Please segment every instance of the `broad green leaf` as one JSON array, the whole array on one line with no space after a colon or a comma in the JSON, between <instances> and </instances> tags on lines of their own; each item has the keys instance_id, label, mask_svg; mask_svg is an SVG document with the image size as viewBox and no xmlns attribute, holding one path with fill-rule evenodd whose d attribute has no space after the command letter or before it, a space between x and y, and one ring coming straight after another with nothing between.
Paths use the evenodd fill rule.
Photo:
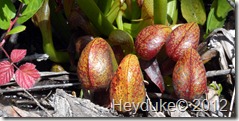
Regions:
<instances>
[{"instance_id":1,"label":"broad green leaf","mask_svg":"<svg viewBox=\"0 0 239 121\"><path fill-rule=\"evenodd\" d=\"M5 16L7 20L9 20L15 17L16 13L16 11L15 7L11 1L12 0L0 0L0 6L1 10L0 11L2 11L4 16Z\"/></svg>"},{"instance_id":2,"label":"broad green leaf","mask_svg":"<svg viewBox=\"0 0 239 121\"><path fill-rule=\"evenodd\" d=\"M229 4L227 0L217 0L217 4L216 13L217 17L225 18L227 16L228 12L232 10L232 8L230 4Z\"/></svg>"},{"instance_id":3,"label":"broad green leaf","mask_svg":"<svg viewBox=\"0 0 239 121\"><path fill-rule=\"evenodd\" d=\"M2 15L0 11L0 28L4 30L7 30L9 28L10 24L10 20L7 20L3 15L3 13Z\"/></svg>"},{"instance_id":4,"label":"broad green leaf","mask_svg":"<svg viewBox=\"0 0 239 121\"><path fill-rule=\"evenodd\" d=\"M181 0L181 9L183 17L185 18L187 22L195 22L201 25L205 25L204 24L206 20L206 15L205 8L203 2L203 0Z\"/></svg>"},{"instance_id":5,"label":"broad green leaf","mask_svg":"<svg viewBox=\"0 0 239 121\"><path fill-rule=\"evenodd\" d=\"M1 29L6 30L8 29L10 25L11 19L15 17L15 14L16 10L14 6L10 0L0 0L0 9L1 7L0 12L0 27Z\"/></svg>"},{"instance_id":6,"label":"broad green leaf","mask_svg":"<svg viewBox=\"0 0 239 121\"><path fill-rule=\"evenodd\" d=\"M18 0L21 2L27 5L30 1L28 0Z\"/></svg>"},{"instance_id":7,"label":"broad green leaf","mask_svg":"<svg viewBox=\"0 0 239 121\"><path fill-rule=\"evenodd\" d=\"M33 16L39 9L42 5L43 4L43 0L34 0L30 1L28 5L24 6L22 13L17 22L19 24L21 24L25 22Z\"/></svg>"},{"instance_id":8,"label":"broad green leaf","mask_svg":"<svg viewBox=\"0 0 239 121\"><path fill-rule=\"evenodd\" d=\"M217 28L219 28L223 27L224 23L226 19L226 17L222 18L223 17L218 17L216 14L217 4L218 6L218 0L214 0L210 9L210 11L207 18L206 33L207 34L208 34L212 31Z\"/></svg>"},{"instance_id":9,"label":"broad green leaf","mask_svg":"<svg viewBox=\"0 0 239 121\"><path fill-rule=\"evenodd\" d=\"M25 30L26 28L27 27L23 25L19 25L19 26L14 27L11 31L7 33L9 35L19 33Z\"/></svg>"}]
</instances>

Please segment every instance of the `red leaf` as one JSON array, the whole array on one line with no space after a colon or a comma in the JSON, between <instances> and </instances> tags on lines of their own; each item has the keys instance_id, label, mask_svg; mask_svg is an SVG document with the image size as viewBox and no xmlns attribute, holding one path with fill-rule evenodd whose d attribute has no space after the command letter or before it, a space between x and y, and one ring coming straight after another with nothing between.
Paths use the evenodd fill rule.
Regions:
<instances>
[{"instance_id":1,"label":"red leaf","mask_svg":"<svg viewBox=\"0 0 239 121\"><path fill-rule=\"evenodd\" d=\"M36 81L40 76L40 75L37 69L35 69L35 65L30 63L26 63L26 64L21 65L17 71L16 72L16 81L20 87L28 89L32 87L35 83Z\"/></svg>"},{"instance_id":2,"label":"red leaf","mask_svg":"<svg viewBox=\"0 0 239 121\"><path fill-rule=\"evenodd\" d=\"M157 59L152 59L154 60L148 61L140 60L140 64L142 68L146 73L152 82L159 88L162 93L164 92L165 88L164 82L161 72L159 68L159 65Z\"/></svg>"},{"instance_id":3,"label":"red leaf","mask_svg":"<svg viewBox=\"0 0 239 121\"><path fill-rule=\"evenodd\" d=\"M13 76L14 72L14 68L9 61L4 61L0 62L0 85L1 85L5 84L9 82Z\"/></svg>"},{"instance_id":4,"label":"red leaf","mask_svg":"<svg viewBox=\"0 0 239 121\"><path fill-rule=\"evenodd\" d=\"M12 50L10 57L12 62L14 63L18 62L23 59L26 55L26 50L24 49L16 49Z\"/></svg>"}]
</instances>

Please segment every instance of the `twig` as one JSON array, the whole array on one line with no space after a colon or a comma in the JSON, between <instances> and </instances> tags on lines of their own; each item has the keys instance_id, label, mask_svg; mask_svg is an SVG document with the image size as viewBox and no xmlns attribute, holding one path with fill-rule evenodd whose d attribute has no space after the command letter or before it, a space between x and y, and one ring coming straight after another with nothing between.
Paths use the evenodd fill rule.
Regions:
<instances>
[{"instance_id":1,"label":"twig","mask_svg":"<svg viewBox=\"0 0 239 121\"><path fill-rule=\"evenodd\" d=\"M21 61L28 61L37 60L39 62L45 60L47 60L49 57L49 55L45 54L41 54L35 53L35 54L24 57ZM0 61L6 60L10 60L7 58L3 58L5 59L0 59Z\"/></svg>"},{"instance_id":2,"label":"twig","mask_svg":"<svg viewBox=\"0 0 239 121\"><path fill-rule=\"evenodd\" d=\"M231 101L230 108L229 112L228 117L231 117L231 113L233 108L235 97L235 86L233 92L233 93Z\"/></svg>"},{"instance_id":3,"label":"twig","mask_svg":"<svg viewBox=\"0 0 239 121\"><path fill-rule=\"evenodd\" d=\"M66 72L68 71L64 71L60 72L39 72L40 76L43 77L50 77L47 79L54 80L59 80L59 78L57 77L54 78L53 76L57 76L61 77L59 76L70 75L78 75L76 73ZM13 85L17 83L13 80L15 80L14 76L11 80L11 82L1 85L0 86L0 87ZM66 80L75 80L78 78L74 79L63 79ZM61 80L63 80L62 78Z\"/></svg>"},{"instance_id":4,"label":"twig","mask_svg":"<svg viewBox=\"0 0 239 121\"><path fill-rule=\"evenodd\" d=\"M49 55L45 54L41 54L35 53L35 54L28 56L27 56L21 61L28 61L37 60L39 62L45 60L47 60L49 57Z\"/></svg>"},{"instance_id":5,"label":"twig","mask_svg":"<svg viewBox=\"0 0 239 121\"><path fill-rule=\"evenodd\" d=\"M156 108L153 106L151 101L147 93L146 92L146 96L149 102L150 102L150 106L155 110Z\"/></svg>"},{"instance_id":6,"label":"twig","mask_svg":"<svg viewBox=\"0 0 239 121\"><path fill-rule=\"evenodd\" d=\"M68 83L66 84L61 84L47 85L39 86L35 86L28 90L29 91L36 91L46 89L58 88L63 87L65 88L68 87L80 85L80 83ZM0 90L0 94L12 92L16 92L23 91L25 90L22 88L15 88L17 89L4 90Z\"/></svg>"},{"instance_id":7,"label":"twig","mask_svg":"<svg viewBox=\"0 0 239 121\"><path fill-rule=\"evenodd\" d=\"M41 76L41 77L48 76L52 76L65 75L78 75L76 73L66 72L68 71L63 71L61 72L39 72Z\"/></svg>"},{"instance_id":8,"label":"twig","mask_svg":"<svg viewBox=\"0 0 239 121\"><path fill-rule=\"evenodd\" d=\"M146 94L146 98L148 99L150 107L150 109L153 109L153 111L157 111L156 108L153 106L151 101L147 93ZM157 117L161 117L163 116L160 116L158 112L156 112ZM165 117L165 116L164 115L164 117Z\"/></svg>"},{"instance_id":9,"label":"twig","mask_svg":"<svg viewBox=\"0 0 239 121\"><path fill-rule=\"evenodd\" d=\"M64 71L60 72L39 72L40 76L42 77L55 76L68 75L78 75L76 73L66 72L68 71ZM14 81L16 79L12 78L11 81ZM5 87L7 84L4 84ZM2 84L1 86L3 86Z\"/></svg>"},{"instance_id":10,"label":"twig","mask_svg":"<svg viewBox=\"0 0 239 121\"><path fill-rule=\"evenodd\" d=\"M46 109L42 106L41 105L28 91L24 89L23 89L25 93L27 93L36 103L40 108L46 112L49 117L53 117L52 116L48 111L47 109Z\"/></svg>"},{"instance_id":11,"label":"twig","mask_svg":"<svg viewBox=\"0 0 239 121\"><path fill-rule=\"evenodd\" d=\"M52 90L47 94L48 95L43 98L45 100L52 94Z\"/></svg>"},{"instance_id":12,"label":"twig","mask_svg":"<svg viewBox=\"0 0 239 121\"><path fill-rule=\"evenodd\" d=\"M218 51L219 53L219 64L221 69L224 70L229 69L228 62L227 63L226 53L229 58L231 57L229 56L234 57L236 57L231 55L234 55L235 49L234 44L231 44L234 42L232 38L232 42L227 42L228 40L227 38L227 41L223 42L221 41L224 41L223 37L226 38L223 36L220 35L222 34L212 34L211 32L210 37L210 39L208 45L208 46L210 49L214 49ZM227 82L230 84L232 84L231 75L227 75L228 79L227 77ZM228 52L229 51L231 52Z\"/></svg>"},{"instance_id":13,"label":"twig","mask_svg":"<svg viewBox=\"0 0 239 121\"><path fill-rule=\"evenodd\" d=\"M220 76L230 74L235 74L235 69L226 69L224 70L220 70L212 71L208 71L206 72L206 76L209 77Z\"/></svg>"},{"instance_id":14,"label":"twig","mask_svg":"<svg viewBox=\"0 0 239 121\"><path fill-rule=\"evenodd\" d=\"M201 55L201 60L202 60L204 64L208 62L213 58L217 56L218 52L214 49L210 49L208 50Z\"/></svg>"},{"instance_id":15,"label":"twig","mask_svg":"<svg viewBox=\"0 0 239 121\"><path fill-rule=\"evenodd\" d=\"M24 104L32 105L36 105L36 102L31 100L18 100L14 102L19 105Z\"/></svg>"},{"instance_id":16,"label":"twig","mask_svg":"<svg viewBox=\"0 0 239 121\"><path fill-rule=\"evenodd\" d=\"M209 117L211 117L209 114L203 111L200 112L199 110L197 113L196 111L196 117L199 117L199 113L203 112L205 114Z\"/></svg>"}]
</instances>

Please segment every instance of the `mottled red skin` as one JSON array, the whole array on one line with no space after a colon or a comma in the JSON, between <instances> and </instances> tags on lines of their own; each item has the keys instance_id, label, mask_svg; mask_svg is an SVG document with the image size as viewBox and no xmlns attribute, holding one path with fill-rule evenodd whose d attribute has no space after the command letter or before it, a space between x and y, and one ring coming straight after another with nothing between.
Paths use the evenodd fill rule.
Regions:
<instances>
[{"instance_id":1,"label":"mottled red skin","mask_svg":"<svg viewBox=\"0 0 239 121\"><path fill-rule=\"evenodd\" d=\"M128 103L133 103L138 104L142 103L145 99L146 93L144 84L143 80L143 76L141 70L137 56L136 56L132 54L128 54L128 55L124 57L119 66L114 76L110 86L110 100L113 101L113 99L115 104L119 104L121 100L121 106L115 106L114 109L120 112L124 112L123 113L128 111L133 110L133 108L133 107L126 109L123 104ZM134 109L134 110L138 111L137 110L137 109Z\"/></svg>"},{"instance_id":2,"label":"mottled red skin","mask_svg":"<svg viewBox=\"0 0 239 121\"><path fill-rule=\"evenodd\" d=\"M170 37L166 42L166 52L169 57L175 61L176 61L182 56L184 51L188 48L192 48L197 49L199 42L200 32L199 25L198 27L197 23L191 22L192 23L188 23L181 25L175 29L171 32Z\"/></svg>"},{"instance_id":3,"label":"mottled red skin","mask_svg":"<svg viewBox=\"0 0 239 121\"><path fill-rule=\"evenodd\" d=\"M116 70L114 64L117 63L114 56L113 52L110 46L104 39L100 38L96 38L89 42L82 52L78 62L78 65L77 70L78 76L81 82L83 87L86 89L93 90L103 88L107 88Z\"/></svg>"},{"instance_id":4,"label":"mottled red skin","mask_svg":"<svg viewBox=\"0 0 239 121\"><path fill-rule=\"evenodd\" d=\"M205 92L207 88L207 84L206 71L202 61L201 62L200 56L196 50L192 48L188 48L190 49L185 50L184 54L177 62L174 69L173 74L173 86L176 94L178 98L183 99L190 101L194 99L200 98Z\"/></svg>"},{"instance_id":5,"label":"mottled red skin","mask_svg":"<svg viewBox=\"0 0 239 121\"><path fill-rule=\"evenodd\" d=\"M147 27L146 27L140 31L136 38L135 44L135 48L138 55L144 60L150 60L156 56L162 47L165 43L169 36L172 30L171 29L171 28L165 25L152 25Z\"/></svg>"}]
</instances>

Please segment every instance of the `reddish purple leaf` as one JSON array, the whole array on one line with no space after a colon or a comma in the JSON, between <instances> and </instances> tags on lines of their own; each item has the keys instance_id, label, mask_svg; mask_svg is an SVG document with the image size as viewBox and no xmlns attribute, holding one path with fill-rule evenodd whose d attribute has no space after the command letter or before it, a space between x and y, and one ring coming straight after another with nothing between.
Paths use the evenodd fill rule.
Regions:
<instances>
[{"instance_id":1,"label":"reddish purple leaf","mask_svg":"<svg viewBox=\"0 0 239 121\"><path fill-rule=\"evenodd\" d=\"M174 67L175 67L176 62L169 58L168 58L160 64L160 69L163 76L171 75L173 72Z\"/></svg>"},{"instance_id":2,"label":"reddish purple leaf","mask_svg":"<svg viewBox=\"0 0 239 121\"><path fill-rule=\"evenodd\" d=\"M39 80L40 75L37 69L35 69L35 65L30 63L26 63L26 64L21 65L17 71L16 72L16 81L20 87L28 89L32 87L35 83L38 78Z\"/></svg>"},{"instance_id":3,"label":"reddish purple leaf","mask_svg":"<svg viewBox=\"0 0 239 121\"><path fill-rule=\"evenodd\" d=\"M5 84L9 82L13 76L14 72L14 68L9 61L4 61L0 62L0 85L1 85Z\"/></svg>"},{"instance_id":4,"label":"reddish purple leaf","mask_svg":"<svg viewBox=\"0 0 239 121\"><path fill-rule=\"evenodd\" d=\"M159 65L157 59L151 59L153 60L149 61L140 60L140 64L142 68L146 73L152 82L157 85L157 86L160 90L163 93L165 89L164 82L161 72L159 68Z\"/></svg>"},{"instance_id":5,"label":"reddish purple leaf","mask_svg":"<svg viewBox=\"0 0 239 121\"><path fill-rule=\"evenodd\" d=\"M12 50L10 57L12 62L14 63L18 62L23 59L26 55L26 50L24 49L16 49Z\"/></svg>"}]
</instances>

